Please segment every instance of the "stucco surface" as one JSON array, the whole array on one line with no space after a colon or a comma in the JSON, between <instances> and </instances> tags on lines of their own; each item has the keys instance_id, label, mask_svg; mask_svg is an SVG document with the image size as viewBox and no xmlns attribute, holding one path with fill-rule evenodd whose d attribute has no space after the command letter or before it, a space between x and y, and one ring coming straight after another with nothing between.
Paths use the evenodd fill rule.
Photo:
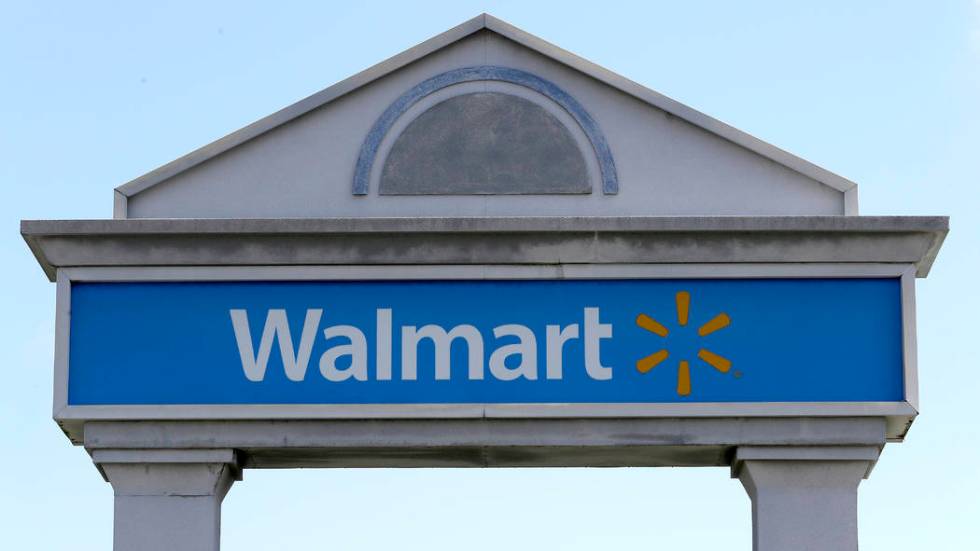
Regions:
<instances>
[{"instance_id":1,"label":"stucco surface","mask_svg":"<svg viewBox=\"0 0 980 551\"><path fill-rule=\"evenodd\" d=\"M606 84L486 29L467 37L287 123L129 198L129 218L245 218L367 216L415 216L736 215L844 215L844 193L615 89ZM396 196L378 195L380 170L375 166L368 196L353 196L351 184L360 147L375 121L394 100L420 82L449 70L488 64L524 70L554 83L570 94L589 112L606 138L615 161L619 182L619 194L557 195Z\"/></svg>"},{"instance_id":2,"label":"stucco surface","mask_svg":"<svg viewBox=\"0 0 980 551\"><path fill-rule=\"evenodd\" d=\"M398 137L384 163L379 193L392 195L433 194L517 194L586 193L591 191L586 163L572 136L559 120L531 101L512 95L493 92L481 92L452 97L432 107L410 123Z\"/></svg>"}]
</instances>

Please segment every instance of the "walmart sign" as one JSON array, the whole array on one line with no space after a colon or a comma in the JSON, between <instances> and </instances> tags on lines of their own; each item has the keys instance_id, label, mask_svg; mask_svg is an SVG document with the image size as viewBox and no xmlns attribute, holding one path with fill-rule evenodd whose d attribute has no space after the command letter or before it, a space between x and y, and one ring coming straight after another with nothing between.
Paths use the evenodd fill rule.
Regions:
<instances>
[{"instance_id":1,"label":"walmart sign","mask_svg":"<svg viewBox=\"0 0 980 551\"><path fill-rule=\"evenodd\" d=\"M72 288L68 388L69 405L227 404L655 403L660 402L848 402L899 401L904 398L901 298L898 278L856 279L305 282L75 283Z\"/></svg>"}]
</instances>

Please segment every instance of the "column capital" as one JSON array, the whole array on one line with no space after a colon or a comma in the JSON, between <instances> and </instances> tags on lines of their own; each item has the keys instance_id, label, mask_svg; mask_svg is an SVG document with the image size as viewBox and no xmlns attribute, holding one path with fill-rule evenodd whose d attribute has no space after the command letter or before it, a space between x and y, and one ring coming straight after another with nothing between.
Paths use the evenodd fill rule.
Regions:
<instances>
[{"instance_id":1,"label":"column capital","mask_svg":"<svg viewBox=\"0 0 980 551\"><path fill-rule=\"evenodd\" d=\"M880 454L881 448L877 446L741 446L736 449L731 465L731 478L739 478L746 461L753 461L765 462L774 461L792 461L796 462L819 461L833 461L867 462L868 466L863 478L868 477Z\"/></svg>"},{"instance_id":2,"label":"column capital","mask_svg":"<svg viewBox=\"0 0 980 551\"><path fill-rule=\"evenodd\" d=\"M238 454L232 449L100 449L91 451L93 461L106 481L112 485L116 495L148 495L216 496L221 500L233 482L243 479Z\"/></svg>"},{"instance_id":3,"label":"column capital","mask_svg":"<svg viewBox=\"0 0 980 551\"><path fill-rule=\"evenodd\" d=\"M233 449L100 449L91 451L92 460L112 487L115 495L114 551L169 551L175 549L186 551L218 551L220 544L220 515L221 503L234 481L242 479L239 457Z\"/></svg>"}]
</instances>

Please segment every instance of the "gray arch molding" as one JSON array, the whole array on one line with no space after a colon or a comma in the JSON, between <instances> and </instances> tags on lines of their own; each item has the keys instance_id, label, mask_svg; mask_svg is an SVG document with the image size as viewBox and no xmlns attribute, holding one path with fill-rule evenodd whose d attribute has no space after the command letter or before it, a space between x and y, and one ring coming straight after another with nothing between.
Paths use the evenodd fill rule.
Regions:
<instances>
[{"instance_id":1,"label":"gray arch molding","mask_svg":"<svg viewBox=\"0 0 980 551\"><path fill-rule=\"evenodd\" d=\"M352 191L353 195L368 195L370 175L381 143L399 117L421 99L439 90L455 84L476 81L500 81L526 87L547 97L564 109L578 124L592 145L599 166L603 194L618 194L618 180L612 155L604 136L595 121L578 101L554 83L522 70L495 66L478 66L452 70L432 77L420 83L402 95L385 110L371 129L362 145L355 169Z\"/></svg>"}]
</instances>

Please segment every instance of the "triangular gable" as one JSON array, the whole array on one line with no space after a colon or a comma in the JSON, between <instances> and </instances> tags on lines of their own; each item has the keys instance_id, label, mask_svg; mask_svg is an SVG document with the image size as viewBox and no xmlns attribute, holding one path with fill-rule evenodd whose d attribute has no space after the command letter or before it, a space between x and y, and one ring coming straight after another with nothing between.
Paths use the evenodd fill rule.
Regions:
<instances>
[{"instance_id":1,"label":"triangular gable","mask_svg":"<svg viewBox=\"0 0 980 551\"><path fill-rule=\"evenodd\" d=\"M639 212L627 209L617 213L617 203L591 204L585 208L602 210L601 214L857 214L856 184L815 165L542 40L489 15L483 14L313 95L117 188L115 214L116 218L137 217L185 217L180 206L196 199L189 194L164 194L159 187L181 179L195 180L187 175L227 153L283 129L303 117L362 91L377 82L391 77L414 63L454 47L483 33L501 37L552 62L591 78L612 90L678 119L717 138L717 142L727 143L761 158L779 168L744 168L745 161L732 162L732 181L747 182L755 179L777 181L783 179L802 191L804 181L826 188L830 195L799 195L799 204L793 204L795 191L774 190L777 196L785 196L786 212L779 212L779 207L770 205L757 212L746 206L746 212L695 212L688 206L672 211ZM187 211L186 217L235 217L316 216L316 212L262 212L245 208L240 212ZM514 211L505 205L487 213L510 214L582 214L582 211L557 209L542 211L531 203L523 203ZM711 148L699 162L726 164L726 154L718 155L719 144L712 142ZM717 176L718 182L691 192L711 196L711 185L726 185L726 167L721 166ZM617 117L596 117L607 133L616 130ZM656 170L649 175L624 181L623 186L639 186L656 177ZM624 167L633 153L622 147L611 152ZM383 209L365 209L363 215L404 215L396 209L391 212ZM325 211L322 216L357 215L361 212ZM227 175L217 173L198 180L225 180ZM636 206L636 198L625 197L619 203ZM665 196L658 204L684 203ZM599 188L610 190L603 171ZM743 194L756 195L766 190L749 188ZM132 201L144 201L146 206L133 210ZM475 210L464 205L460 214L473 214ZM594 103L584 105L583 109L601 111ZM682 172L675 176L680 187L686 175ZM350 170L354 172L355 159L350 159ZM813 213L807 210L807 204L815 204ZM413 203L410 207L415 212L419 206ZM668 190L677 198L678 190ZM831 204L839 199L839 209ZM161 209L150 203L165 204ZM440 215L436 211L420 213ZM233 171L226 178L235 179ZM351 182L356 195L356 182ZM695 182L704 175L690 179ZM621 137L619 143L629 143ZM378 115L366 114L373 119Z\"/></svg>"}]
</instances>

